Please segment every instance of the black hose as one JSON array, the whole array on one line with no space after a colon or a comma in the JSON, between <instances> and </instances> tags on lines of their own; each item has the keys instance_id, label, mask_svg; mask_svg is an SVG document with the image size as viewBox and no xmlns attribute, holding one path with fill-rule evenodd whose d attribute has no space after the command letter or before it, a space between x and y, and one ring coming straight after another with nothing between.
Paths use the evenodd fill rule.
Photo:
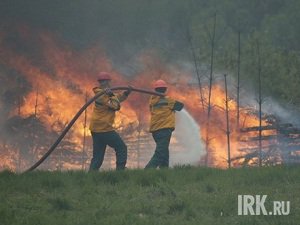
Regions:
<instances>
[{"instance_id":1,"label":"black hose","mask_svg":"<svg viewBox=\"0 0 300 225\"><path fill-rule=\"evenodd\" d=\"M33 170L39 166L55 149L64 137L66 134L74 124L79 117L90 104L94 102L97 98L104 94L106 92L100 92L86 102L73 118L62 132L58 138L55 142L43 156L33 165L28 169L24 172L28 172ZM129 90L129 89L133 91L147 94L160 96L164 96L165 95L157 92L131 87L112 87L111 90Z\"/></svg>"}]
</instances>

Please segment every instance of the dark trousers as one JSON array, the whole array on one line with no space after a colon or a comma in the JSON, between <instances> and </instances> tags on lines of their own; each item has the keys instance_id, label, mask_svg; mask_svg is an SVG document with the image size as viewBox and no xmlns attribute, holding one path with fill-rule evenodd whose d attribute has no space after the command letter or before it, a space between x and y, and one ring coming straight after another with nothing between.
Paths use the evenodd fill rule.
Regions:
<instances>
[{"instance_id":1,"label":"dark trousers","mask_svg":"<svg viewBox=\"0 0 300 225\"><path fill-rule=\"evenodd\" d=\"M92 132L93 146L93 158L91 159L90 170L89 168L90 171L95 170L99 170L103 162L106 148L107 145L111 147L115 150L116 156L116 169L119 170L125 169L125 167L127 159L127 147L119 135L116 131L111 131L107 132Z\"/></svg>"},{"instance_id":2,"label":"dark trousers","mask_svg":"<svg viewBox=\"0 0 300 225\"><path fill-rule=\"evenodd\" d=\"M156 143L156 147L155 152L151 159L148 163L145 168L154 168L161 167L159 168L168 167L169 165L169 146L171 137L173 130L174 129L170 129L166 128L168 129L161 129L156 131L152 133L153 138Z\"/></svg>"}]
</instances>

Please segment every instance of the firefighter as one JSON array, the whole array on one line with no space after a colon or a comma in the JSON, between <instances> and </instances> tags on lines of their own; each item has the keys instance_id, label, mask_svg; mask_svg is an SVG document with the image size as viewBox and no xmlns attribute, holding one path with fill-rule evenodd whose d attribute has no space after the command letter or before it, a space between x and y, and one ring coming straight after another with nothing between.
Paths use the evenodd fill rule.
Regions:
<instances>
[{"instance_id":1,"label":"firefighter","mask_svg":"<svg viewBox=\"0 0 300 225\"><path fill-rule=\"evenodd\" d=\"M111 77L109 73L105 72L101 72L98 76L99 87L92 88L95 94L104 91L104 94L96 100L95 103L91 120L90 126L90 130L92 135L93 145L93 156L91 160L89 171L94 171L99 170L103 162L105 152L107 145L111 147L115 150L116 156L116 169L121 170L125 169L127 158L127 146L116 131L114 130L113 125L115 117L115 112L119 110L121 106L120 102L124 101L129 95L132 91L130 89L125 91L121 94L114 94L110 89Z\"/></svg>"},{"instance_id":2,"label":"firefighter","mask_svg":"<svg viewBox=\"0 0 300 225\"><path fill-rule=\"evenodd\" d=\"M160 168L169 167L169 145L172 133L175 128L175 111L180 111L184 106L184 104L171 98L167 96L162 97L158 96L150 96L150 111L151 115L150 124L150 131L156 144L156 148L154 154L151 159L148 163L145 168ZM163 80L158 80L154 82L154 87L155 91L161 93L165 94L168 88L166 82Z\"/></svg>"}]
</instances>

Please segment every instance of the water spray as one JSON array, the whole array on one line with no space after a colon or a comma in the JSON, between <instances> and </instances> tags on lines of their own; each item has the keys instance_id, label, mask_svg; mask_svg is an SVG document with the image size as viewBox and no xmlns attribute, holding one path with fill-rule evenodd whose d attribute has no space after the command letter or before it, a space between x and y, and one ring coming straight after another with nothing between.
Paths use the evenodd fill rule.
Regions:
<instances>
[{"instance_id":1,"label":"water spray","mask_svg":"<svg viewBox=\"0 0 300 225\"><path fill-rule=\"evenodd\" d=\"M58 138L45 154L33 165L28 169L24 171L27 172L32 171L36 168L42 163L44 162L47 157L51 154L62 140L70 129L74 124L80 116L86 109L89 105L93 103L96 99L106 93L104 92L100 92L95 95L95 96L88 100L76 114L66 127L62 132ZM116 90L130 90L136 92L152 95L161 96L161 97L165 96L164 94L152 91L131 87L125 87L119 86L121 87L115 87L109 88L113 91Z\"/></svg>"},{"instance_id":2,"label":"water spray","mask_svg":"<svg viewBox=\"0 0 300 225\"><path fill-rule=\"evenodd\" d=\"M205 145L201 139L201 134L199 125L186 109L176 112L176 128L174 132L174 138L179 142L182 149L180 152L171 150L176 148L175 147L170 149L170 165L172 166L189 164L190 165L198 165L201 158L206 155L205 149Z\"/></svg>"}]
</instances>

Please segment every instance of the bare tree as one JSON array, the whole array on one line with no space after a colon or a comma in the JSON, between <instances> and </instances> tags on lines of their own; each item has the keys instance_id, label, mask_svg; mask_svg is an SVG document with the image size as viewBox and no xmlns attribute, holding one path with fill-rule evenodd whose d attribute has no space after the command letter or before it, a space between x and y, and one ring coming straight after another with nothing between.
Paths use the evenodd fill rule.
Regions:
<instances>
[{"instance_id":1,"label":"bare tree","mask_svg":"<svg viewBox=\"0 0 300 225\"><path fill-rule=\"evenodd\" d=\"M205 140L206 151L205 164L207 167L208 163L208 159L209 155L208 156L209 148L209 141L210 125L211 107L211 97L212 91L213 77L214 59L215 43L216 25L216 20L217 14L215 11L213 21L213 27L212 34L211 36L209 32L211 46L210 65L209 85L208 96L208 104L207 113L206 132L206 142Z\"/></svg>"},{"instance_id":2,"label":"bare tree","mask_svg":"<svg viewBox=\"0 0 300 225\"><path fill-rule=\"evenodd\" d=\"M237 63L237 110L236 121L236 128L237 132L239 130L240 114L240 71L241 53L241 32L239 28L238 33L238 46Z\"/></svg>"},{"instance_id":3,"label":"bare tree","mask_svg":"<svg viewBox=\"0 0 300 225\"><path fill-rule=\"evenodd\" d=\"M200 97L201 103L203 109L204 111L204 100L202 88L201 77L199 71L198 65L198 61L196 55L194 46L192 41L192 37L189 28L187 31L187 39L190 46L190 47L192 54L193 59L196 72L197 79L198 83Z\"/></svg>"},{"instance_id":4,"label":"bare tree","mask_svg":"<svg viewBox=\"0 0 300 225\"><path fill-rule=\"evenodd\" d=\"M262 164L262 93L261 88L262 90L261 83L261 58L260 47L260 43L258 39L256 43L257 51L257 63L258 81L258 90L259 94L258 98L259 108L259 165L261 168Z\"/></svg>"},{"instance_id":5,"label":"bare tree","mask_svg":"<svg viewBox=\"0 0 300 225\"><path fill-rule=\"evenodd\" d=\"M225 102L226 118L226 129L227 141L227 145L228 161L227 159L228 164L228 168L231 168L231 161L230 144L230 135L231 131L230 133L229 116L228 99L227 82L227 74L224 74L225 88Z\"/></svg>"}]
</instances>

